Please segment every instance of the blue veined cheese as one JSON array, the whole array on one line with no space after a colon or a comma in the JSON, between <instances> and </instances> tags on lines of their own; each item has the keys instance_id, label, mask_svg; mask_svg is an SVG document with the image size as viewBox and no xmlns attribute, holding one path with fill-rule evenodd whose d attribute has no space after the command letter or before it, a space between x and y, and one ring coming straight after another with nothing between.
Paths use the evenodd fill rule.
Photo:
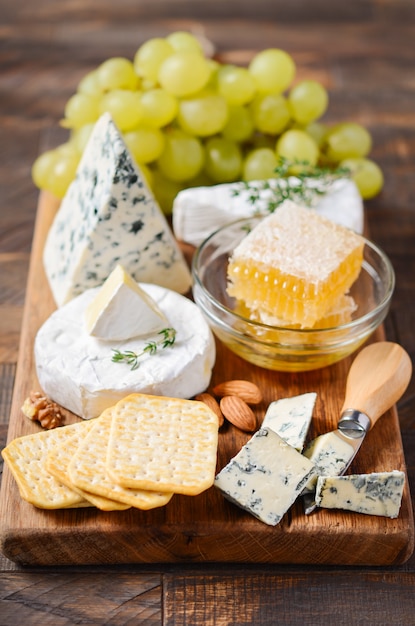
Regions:
<instances>
[{"instance_id":1,"label":"blue veined cheese","mask_svg":"<svg viewBox=\"0 0 415 626\"><path fill-rule=\"evenodd\" d=\"M209 384L216 354L214 338L208 325L198 307L189 299L173 291L159 286L139 283L140 287L146 292L169 321L169 325L176 330L176 338L173 346L160 349L154 354L143 352L150 341L160 339L159 336L138 337L123 341L105 341L91 336L82 322L87 308L98 292L100 287L88 290L54 312L42 325L35 338L35 364L39 383L44 392L59 404L84 419L96 418L106 409L132 393L139 393L188 399L205 390ZM112 362L113 350L130 351L140 354L138 369L132 370L129 364Z\"/></svg>"},{"instance_id":2,"label":"blue veined cheese","mask_svg":"<svg viewBox=\"0 0 415 626\"><path fill-rule=\"evenodd\" d=\"M354 454L354 447L346 442L333 431L319 436L310 443L304 450L303 455L313 462L316 468L316 472L317 476L335 476L340 474L344 471ZM317 478L313 477L306 485L306 489L309 490L314 488Z\"/></svg>"},{"instance_id":3,"label":"blue veined cheese","mask_svg":"<svg viewBox=\"0 0 415 626\"><path fill-rule=\"evenodd\" d=\"M62 201L48 234L43 257L46 274L57 306L61 306L87 289L101 285L117 264L123 265L136 281L158 284L181 293L186 293L192 284L189 269L164 215L147 186L141 173L136 165L110 115L106 113L97 122L82 156L75 178Z\"/></svg>"},{"instance_id":4,"label":"blue veined cheese","mask_svg":"<svg viewBox=\"0 0 415 626\"><path fill-rule=\"evenodd\" d=\"M301 452L303 448L312 417L317 395L314 391L296 396L281 399L271 402L267 409L262 425L271 429L279 435L290 445Z\"/></svg>"},{"instance_id":5,"label":"blue veined cheese","mask_svg":"<svg viewBox=\"0 0 415 626\"><path fill-rule=\"evenodd\" d=\"M277 525L303 489L305 484L315 472L314 465L296 450L287 444L282 438L269 428L261 428L252 437L218 474L215 479L215 485L226 498L268 525Z\"/></svg>"},{"instance_id":6,"label":"blue veined cheese","mask_svg":"<svg viewBox=\"0 0 415 626\"><path fill-rule=\"evenodd\" d=\"M177 238L197 246L214 231L229 222L248 217L258 213L267 213L267 205L272 194L268 188L260 192L260 199L254 206L250 199L251 193L249 189L244 189L239 182L203 187L184 189L178 193L173 203L172 215L173 229ZM320 214L343 226L350 228L360 234L363 232L364 220L364 213L363 202L355 183L349 179L339 179L328 185L326 193L316 195L312 207ZM271 186L286 184L286 179L271 179L266 182ZM304 184L311 187L317 184L312 179ZM250 185L262 184L264 181L251 181Z\"/></svg>"},{"instance_id":7,"label":"blue veined cheese","mask_svg":"<svg viewBox=\"0 0 415 626\"><path fill-rule=\"evenodd\" d=\"M317 505L324 508L346 510L370 515L383 516L395 519L399 514L405 481L405 474L401 471L396 470L389 472L382 472L366 474L328 477L318 477L315 500Z\"/></svg>"}]
</instances>

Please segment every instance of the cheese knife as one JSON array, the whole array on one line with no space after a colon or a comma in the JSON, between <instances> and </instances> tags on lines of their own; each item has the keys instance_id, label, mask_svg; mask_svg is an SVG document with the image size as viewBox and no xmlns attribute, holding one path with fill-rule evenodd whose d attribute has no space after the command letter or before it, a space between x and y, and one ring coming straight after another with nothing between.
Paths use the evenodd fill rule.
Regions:
<instances>
[{"instance_id":1,"label":"cheese knife","mask_svg":"<svg viewBox=\"0 0 415 626\"><path fill-rule=\"evenodd\" d=\"M412 365L410 357L400 345L392 342L380 341L367 346L357 355L352 364L347 377L345 397L337 429L319 436L306 447L303 454L316 464L318 475L341 475L345 473L358 451L367 433L382 415L398 401L408 386L412 372ZM304 510L307 515L316 510L315 497L316 477L307 485L302 493Z\"/></svg>"}]
</instances>

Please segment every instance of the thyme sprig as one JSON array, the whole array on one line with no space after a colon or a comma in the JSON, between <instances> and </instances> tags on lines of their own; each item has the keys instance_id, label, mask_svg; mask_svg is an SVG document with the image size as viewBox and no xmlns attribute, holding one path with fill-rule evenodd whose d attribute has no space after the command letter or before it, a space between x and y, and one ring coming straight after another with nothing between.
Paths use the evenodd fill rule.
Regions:
<instances>
[{"instance_id":1,"label":"thyme sprig","mask_svg":"<svg viewBox=\"0 0 415 626\"><path fill-rule=\"evenodd\" d=\"M140 358L146 354L155 355L159 349L164 349L174 345L176 337L176 330L173 328L165 328L157 334L162 336L160 339L148 342L141 352L137 353L133 351L126 351L122 352L118 350L113 349L114 355L113 353L112 361L117 363L124 362L131 366L131 370L135 370L139 368L140 364L139 362Z\"/></svg>"},{"instance_id":2,"label":"thyme sprig","mask_svg":"<svg viewBox=\"0 0 415 626\"><path fill-rule=\"evenodd\" d=\"M321 166L311 166L308 161L291 160L281 157L275 171L275 178L261 181L243 181L233 188L232 193L233 197L246 193L248 202L257 207L265 204L266 210L272 213L287 199L310 207L319 196L324 195L335 180L350 176L350 171L342 166L335 169Z\"/></svg>"}]
</instances>

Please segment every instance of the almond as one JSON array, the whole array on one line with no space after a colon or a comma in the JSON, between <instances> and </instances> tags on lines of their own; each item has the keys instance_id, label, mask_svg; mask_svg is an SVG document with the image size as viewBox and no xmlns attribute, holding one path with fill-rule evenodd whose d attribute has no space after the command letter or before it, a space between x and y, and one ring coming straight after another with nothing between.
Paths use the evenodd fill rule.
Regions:
<instances>
[{"instance_id":1,"label":"almond","mask_svg":"<svg viewBox=\"0 0 415 626\"><path fill-rule=\"evenodd\" d=\"M248 432L252 432L256 430L257 426L257 420L253 411L243 399L238 396L227 395L221 398L220 403L220 408L226 419L239 429Z\"/></svg>"},{"instance_id":2,"label":"almond","mask_svg":"<svg viewBox=\"0 0 415 626\"><path fill-rule=\"evenodd\" d=\"M220 383L213 388L213 393L219 397L228 396L236 396L242 399L248 404L259 404L262 400L262 394L257 385L247 380L231 380Z\"/></svg>"},{"instance_id":3,"label":"almond","mask_svg":"<svg viewBox=\"0 0 415 626\"><path fill-rule=\"evenodd\" d=\"M219 404L216 400L211 394L207 393L201 393L195 396L195 400L200 401L204 403L217 415L219 424L219 429L223 425L224 421L224 417L219 405Z\"/></svg>"}]
</instances>

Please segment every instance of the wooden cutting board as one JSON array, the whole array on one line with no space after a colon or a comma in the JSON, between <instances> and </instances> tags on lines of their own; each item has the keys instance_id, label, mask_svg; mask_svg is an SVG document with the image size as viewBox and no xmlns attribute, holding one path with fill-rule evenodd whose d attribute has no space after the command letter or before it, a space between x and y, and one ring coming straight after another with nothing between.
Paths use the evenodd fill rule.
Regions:
<instances>
[{"instance_id":1,"label":"wooden cutting board","mask_svg":"<svg viewBox=\"0 0 415 626\"><path fill-rule=\"evenodd\" d=\"M121 512L102 512L93 508L51 511L37 509L21 499L12 475L5 466L0 494L1 548L6 557L21 564L40 565L193 562L237 562L295 564L387 565L404 563L414 550L414 522L408 483L405 488L399 518L391 519L336 511L320 510L309 516L304 515L300 500L295 504L276 527L268 526L225 500L214 487L197 497L175 496L167 506L147 512L132 509ZM304 373L282 373L270 371L248 364L218 343L216 363L211 385L228 379L245 378L253 381L262 389L264 400L257 410L261 418L271 400L315 390L318 395L310 437L335 429L343 401L346 377L352 358L317 371ZM33 344L37 330L55 307L43 269L42 254L45 237L57 208L57 201L41 193L34 237L18 364L7 440L38 431L40 427L23 416L20 407L31 390L39 390L33 359ZM397 411L395 407L383 416L368 435L351 468L356 473L398 469L406 471ZM219 432L218 469L222 468L250 437L229 424ZM381 328L371 341L385 339ZM66 423L77 421L75 416L68 413Z\"/></svg>"}]
</instances>

